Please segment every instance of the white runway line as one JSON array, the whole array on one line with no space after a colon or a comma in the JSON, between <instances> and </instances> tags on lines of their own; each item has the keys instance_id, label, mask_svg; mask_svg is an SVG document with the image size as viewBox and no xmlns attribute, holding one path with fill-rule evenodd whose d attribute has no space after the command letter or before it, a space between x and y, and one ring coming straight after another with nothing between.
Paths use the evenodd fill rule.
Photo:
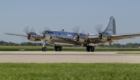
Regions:
<instances>
[{"instance_id":1,"label":"white runway line","mask_svg":"<svg viewBox=\"0 0 140 80\"><path fill-rule=\"evenodd\" d=\"M117 54L117 52L38 52L40 51L36 52L21 52L17 51L19 52L0 52L0 63L10 62L11 63L140 63L140 55L138 54Z\"/></svg>"}]
</instances>

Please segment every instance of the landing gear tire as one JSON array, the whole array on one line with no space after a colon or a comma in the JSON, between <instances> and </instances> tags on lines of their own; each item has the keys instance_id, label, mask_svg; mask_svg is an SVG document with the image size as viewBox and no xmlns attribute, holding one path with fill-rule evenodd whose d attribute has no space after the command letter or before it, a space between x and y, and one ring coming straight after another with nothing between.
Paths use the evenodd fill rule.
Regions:
<instances>
[{"instance_id":1,"label":"landing gear tire","mask_svg":"<svg viewBox=\"0 0 140 80\"><path fill-rule=\"evenodd\" d=\"M57 46L54 47L55 51L57 51Z\"/></svg>"},{"instance_id":2,"label":"landing gear tire","mask_svg":"<svg viewBox=\"0 0 140 80\"><path fill-rule=\"evenodd\" d=\"M54 47L55 51L62 51L62 46L56 46Z\"/></svg>"},{"instance_id":3,"label":"landing gear tire","mask_svg":"<svg viewBox=\"0 0 140 80\"><path fill-rule=\"evenodd\" d=\"M92 52L94 52L95 48L94 46L90 46L91 53Z\"/></svg>"},{"instance_id":4,"label":"landing gear tire","mask_svg":"<svg viewBox=\"0 0 140 80\"><path fill-rule=\"evenodd\" d=\"M87 52L90 52L90 46L87 46L86 48Z\"/></svg>"},{"instance_id":5,"label":"landing gear tire","mask_svg":"<svg viewBox=\"0 0 140 80\"><path fill-rule=\"evenodd\" d=\"M95 48L94 46L87 46L86 48L87 52L94 52Z\"/></svg>"},{"instance_id":6,"label":"landing gear tire","mask_svg":"<svg viewBox=\"0 0 140 80\"><path fill-rule=\"evenodd\" d=\"M47 51L47 48L46 47L42 47L42 51Z\"/></svg>"}]
</instances>

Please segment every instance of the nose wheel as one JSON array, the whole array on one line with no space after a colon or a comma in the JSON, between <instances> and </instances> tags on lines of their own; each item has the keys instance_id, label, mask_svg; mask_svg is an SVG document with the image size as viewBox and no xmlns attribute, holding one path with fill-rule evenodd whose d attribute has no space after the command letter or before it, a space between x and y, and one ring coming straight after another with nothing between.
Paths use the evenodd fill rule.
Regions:
<instances>
[{"instance_id":1,"label":"nose wheel","mask_svg":"<svg viewBox=\"0 0 140 80\"><path fill-rule=\"evenodd\" d=\"M94 52L95 51L95 47L93 46L87 46L86 48L87 52Z\"/></svg>"},{"instance_id":2,"label":"nose wheel","mask_svg":"<svg viewBox=\"0 0 140 80\"><path fill-rule=\"evenodd\" d=\"M42 51L47 51L47 48L46 47L42 47Z\"/></svg>"},{"instance_id":3,"label":"nose wheel","mask_svg":"<svg viewBox=\"0 0 140 80\"><path fill-rule=\"evenodd\" d=\"M54 47L55 51L62 51L62 46L56 46Z\"/></svg>"},{"instance_id":4,"label":"nose wheel","mask_svg":"<svg viewBox=\"0 0 140 80\"><path fill-rule=\"evenodd\" d=\"M46 41L43 42L42 51L47 51L46 42Z\"/></svg>"}]
</instances>

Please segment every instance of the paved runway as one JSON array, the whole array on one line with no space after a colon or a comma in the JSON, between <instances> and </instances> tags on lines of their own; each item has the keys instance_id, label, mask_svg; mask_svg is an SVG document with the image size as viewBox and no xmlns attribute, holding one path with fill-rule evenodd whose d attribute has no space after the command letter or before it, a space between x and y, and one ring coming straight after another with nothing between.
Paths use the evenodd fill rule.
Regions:
<instances>
[{"instance_id":1,"label":"paved runway","mask_svg":"<svg viewBox=\"0 0 140 80\"><path fill-rule=\"evenodd\" d=\"M17 51L19 52L0 52L0 63L10 62L11 63L140 63L140 54L117 54L117 52L89 52L90 53L86 52L23 52Z\"/></svg>"}]
</instances>

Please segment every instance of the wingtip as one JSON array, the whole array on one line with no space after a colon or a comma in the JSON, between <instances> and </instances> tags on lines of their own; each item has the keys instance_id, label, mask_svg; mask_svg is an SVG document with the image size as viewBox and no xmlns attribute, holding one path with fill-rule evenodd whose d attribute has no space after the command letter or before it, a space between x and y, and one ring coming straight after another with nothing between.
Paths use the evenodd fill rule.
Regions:
<instances>
[{"instance_id":1,"label":"wingtip","mask_svg":"<svg viewBox=\"0 0 140 80\"><path fill-rule=\"evenodd\" d=\"M9 34L7 33L2 33L5 34Z\"/></svg>"}]
</instances>

